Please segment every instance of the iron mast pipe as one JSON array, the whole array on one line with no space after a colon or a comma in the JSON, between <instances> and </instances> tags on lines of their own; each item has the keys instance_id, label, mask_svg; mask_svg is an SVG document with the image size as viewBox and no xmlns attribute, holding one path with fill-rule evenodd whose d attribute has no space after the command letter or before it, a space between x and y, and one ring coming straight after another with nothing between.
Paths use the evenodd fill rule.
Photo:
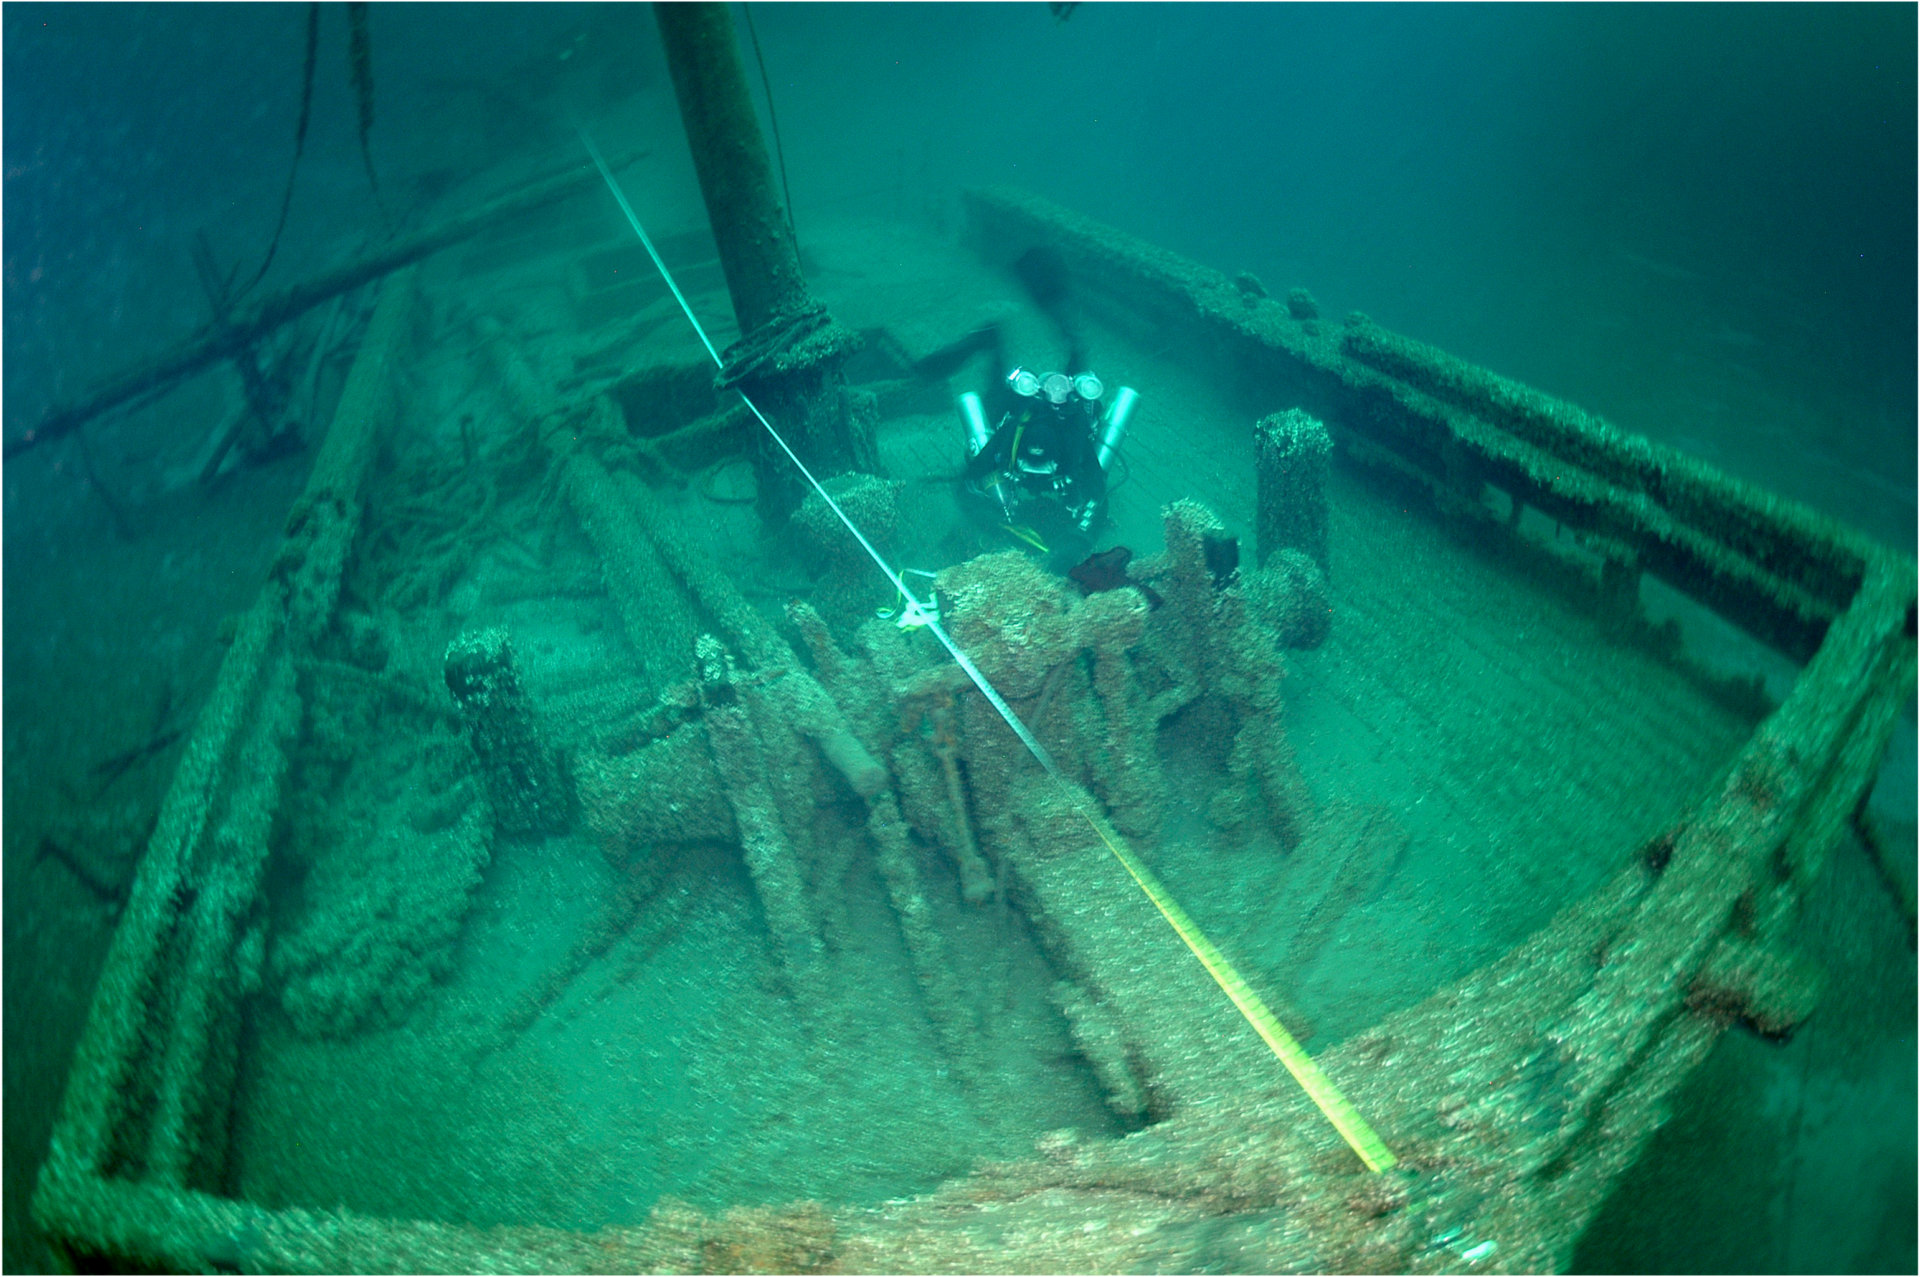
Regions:
<instances>
[{"instance_id":1,"label":"iron mast pipe","mask_svg":"<svg viewBox=\"0 0 1920 1277\"><path fill-rule=\"evenodd\" d=\"M807 467L822 478L855 470L881 474L871 401L857 402L847 391L841 365L861 345L859 336L836 323L806 289L789 223L774 193L772 168L749 94L730 12L722 3L655 3L655 13L710 223L742 336L725 354L716 386L747 391ZM768 523L782 523L807 495L798 473L765 438L754 455L758 511Z\"/></svg>"},{"instance_id":2,"label":"iron mast pipe","mask_svg":"<svg viewBox=\"0 0 1920 1277\"><path fill-rule=\"evenodd\" d=\"M805 307L810 300L784 213L775 196L771 166L738 53L732 16L724 3L656 3L655 12L692 156L741 333L750 334L781 315Z\"/></svg>"}]
</instances>

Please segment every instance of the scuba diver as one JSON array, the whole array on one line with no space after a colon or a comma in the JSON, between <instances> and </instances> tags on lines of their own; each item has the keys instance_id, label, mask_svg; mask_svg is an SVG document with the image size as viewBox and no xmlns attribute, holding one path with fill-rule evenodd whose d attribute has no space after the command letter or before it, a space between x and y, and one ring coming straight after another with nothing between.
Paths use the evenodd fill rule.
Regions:
<instances>
[{"instance_id":1,"label":"scuba diver","mask_svg":"<svg viewBox=\"0 0 1920 1277\"><path fill-rule=\"evenodd\" d=\"M975 521L998 527L1043 556L1052 570L1064 573L1087 557L1107 515L1108 474L1139 397L1134 390L1122 386L1110 398L1102 380L1088 370L1084 347L1066 312L1066 268L1056 251L1038 247L1017 260L1014 269L1032 298L1059 328L1070 349L1064 371L1043 372L1017 365L989 386L986 396L970 392L960 395L957 406L966 432L968 460L960 476L959 500ZM990 324L917 362L915 371L925 377L944 379L978 355L987 354L996 375L1007 368L999 324Z\"/></svg>"}]
</instances>

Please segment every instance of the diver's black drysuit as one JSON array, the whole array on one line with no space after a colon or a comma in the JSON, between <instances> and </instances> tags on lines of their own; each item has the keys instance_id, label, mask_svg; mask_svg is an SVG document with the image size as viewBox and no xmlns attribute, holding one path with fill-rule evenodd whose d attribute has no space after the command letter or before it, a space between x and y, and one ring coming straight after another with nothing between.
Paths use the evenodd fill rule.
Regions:
<instances>
[{"instance_id":1,"label":"diver's black drysuit","mask_svg":"<svg viewBox=\"0 0 1920 1277\"><path fill-rule=\"evenodd\" d=\"M998 425L985 446L968 461L962 475L972 481L1000 472L1010 472L1027 493L1052 497L1077 516L1106 495L1106 473L1099 464L1094 435L1098 420L1087 416L1077 399L1057 406L1038 396L1026 398L1004 391L995 395Z\"/></svg>"}]
</instances>

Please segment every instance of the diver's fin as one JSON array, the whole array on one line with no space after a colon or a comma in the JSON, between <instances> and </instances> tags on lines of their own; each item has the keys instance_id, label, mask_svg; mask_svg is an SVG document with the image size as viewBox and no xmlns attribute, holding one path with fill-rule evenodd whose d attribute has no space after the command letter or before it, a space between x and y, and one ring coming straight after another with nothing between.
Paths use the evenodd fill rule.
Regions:
<instances>
[{"instance_id":1,"label":"diver's fin","mask_svg":"<svg viewBox=\"0 0 1920 1277\"><path fill-rule=\"evenodd\" d=\"M980 352L993 352L996 377L1005 371L1000 354L1001 342L1000 326L996 323L989 323L957 341L930 353L914 363L913 371L916 376L929 380L941 380L956 372Z\"/></svg>"},{"instance_id":2,"label":"diver's fin","mask_svg":"<svg viewBox=\"0 0 1920 1277\"><path fill-rule=\"evenodd\" d=\"M1014 273L1037 306L1051 315L1066 303L1070 290L1070 279L1064 258L1057 249L1049 245L1040 245L1027 250L1013 264Z\"/></svg>"},{"instance_id":3,"label":"diver's fin","mask_svg":"<svg viewBox=\"0 0 1920 1277\"><path fill-rule=\"evenodd\" d=\"M1065 260L1058 250L1049 245L1041 245L1029 249L1014 262L1013 271L1034 303L1056 326L1069 348L1066 371L1070 374L1086 371L1086 355L1084 342L1071 316L1071 279Z\"/></svg>"}]
</instances>

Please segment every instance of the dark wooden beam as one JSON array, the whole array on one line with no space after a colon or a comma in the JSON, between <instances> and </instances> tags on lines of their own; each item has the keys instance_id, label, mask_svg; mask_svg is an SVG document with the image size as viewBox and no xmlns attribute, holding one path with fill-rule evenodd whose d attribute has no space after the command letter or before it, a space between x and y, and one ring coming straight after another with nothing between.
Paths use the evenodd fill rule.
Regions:
<instances>
[{"instance_id":1,"label":"dark wooden beam","mask_svg":"<svg viewBox=\"0 0 1920 1277\"><path fill-rule=\"evenodd\" d=\"M92 419L151 390L197 372L225 358L238 356L261 338L325 302L476 235L499 222L569 196L599 181L597 171L590 163L535 180L492 201L370 255L342 265L218 319L166 351L118 374L81 400L52 407L35 427L5 443L0 455L9 461L34 447L65 436ZM633 153L616 163L616 168L632 163L643 153Z\"/></svg>"}]
</instances>

